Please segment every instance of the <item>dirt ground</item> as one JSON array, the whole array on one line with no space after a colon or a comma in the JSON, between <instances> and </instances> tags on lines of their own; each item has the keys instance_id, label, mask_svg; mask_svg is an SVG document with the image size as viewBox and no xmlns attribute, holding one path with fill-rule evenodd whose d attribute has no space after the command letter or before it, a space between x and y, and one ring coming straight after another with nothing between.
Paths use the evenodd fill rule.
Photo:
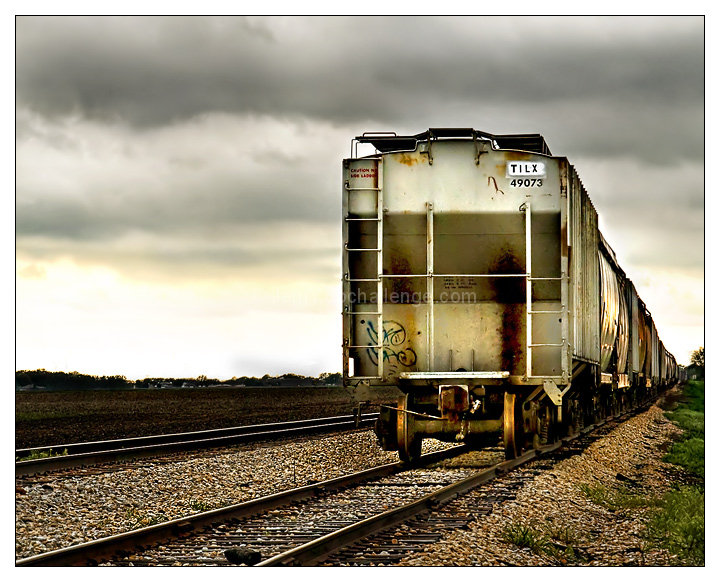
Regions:
<instances>
[{"instance_id":1,"label":"dirt ground","mask_svg":"<svg viewBox=\"0 0 720 582\"><path fill-rule=\"evenodd\" d=\"M349 414L355 405L349 393L341 387L225 387L157 390L95 391L16 393L16 448L149 435L173 432L182 432L243 425ZM397 393L394 389L377 390L370 410L376 410L379 403L395 403Z\"/></svg>"}]
</instances>

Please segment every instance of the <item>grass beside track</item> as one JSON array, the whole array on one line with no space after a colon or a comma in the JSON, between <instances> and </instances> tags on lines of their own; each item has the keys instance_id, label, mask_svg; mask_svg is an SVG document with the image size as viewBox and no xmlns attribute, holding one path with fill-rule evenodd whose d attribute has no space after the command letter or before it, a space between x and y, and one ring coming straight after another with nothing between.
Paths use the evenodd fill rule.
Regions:
<instances>
[{"instance_id":1,"label":"grass beside track","mask_svg":"<svg viewBox=\"0 0 720 582\"><path fill-rule=\"evenodd\" d=\"M58 456L64 456L68 454L67 448L61 452L57 453L53 453L45 451L39 450L31 450L29 455L22 457L15 457L16 462L19 461L25 461L36 460Z\"/></svg>"},{"instance_id":2,"label":"grass beside track","mask_svg":"<svg viewBox=\"0 0 720 582\"><path fill-rule=\"evenodd\" d=\"M681 437L673 444L664 460L682 468L679 478L670 490L661 497L651 497L633 492L627 488L584 485L581 489L590 500L613 511L641 511L646 524L644 539L646 548L664 548L672 554L677 565L684 566L703 566L705 561L704 506L704 382L691 381L683 387L684 394L675 409L665 415L683 430Z\"/></svg>"},{"instance_id":3,"label":"grass beside track","mask_svg":"<svg viewBox=\"0 0 720 582\"><path fill-rule=\"evenodd\" d=\"M667 412L666 416L684 430L679 439L673 443L664 460L678 466L677 479L670 491L661 496L654 497L622 485L613 486L582 484L579 489L590 501L613 512L636 516L645 522L643 545L645 549L664 548L673 555L677 566L705 566L704 501L704 395L704 381L691 381L683 387L683 395L675 409ZM576 546L583 543L583 534L566 528L560 528L544 523L522 524L508 524L503 533L504 541L554 559L558 564L579 565L587 559Z\"/></svg>"},{"instance_id":4,"label":"grass beside track","mask_svg":"<svg viewBox=\"0 0 720 582\"><path fill-rule=\"evenodd\" d=\"M502 535L503 540L522 548L528 548L536 554L544 554L555 559L562 565L572 565L585 562L585 557L573 547L579 542L583 542L583 537L576 531L566 526L560 526L550 523L528 525L516 523L506 526Z\"/></svg>"},{"instance_id":5,"label":"grass beside track","mask_svg":"<svg viewBox=\"0 0 720 582\"><path fill-rule=\"evenodd\" d=\"M684 396L675 410L665 414L684 431L680 439L674 443L664 460L683 468L691 477L690 484L678 484L662 498L660 508L650 519L646 532L647 538L651 543L667 549L677 557L678 563L682 565L703 566L705 562L704 497L704 476L705 472L704 413L705 404L704 381L690 381L684 388Z\"/></svg>"}]
</instances>

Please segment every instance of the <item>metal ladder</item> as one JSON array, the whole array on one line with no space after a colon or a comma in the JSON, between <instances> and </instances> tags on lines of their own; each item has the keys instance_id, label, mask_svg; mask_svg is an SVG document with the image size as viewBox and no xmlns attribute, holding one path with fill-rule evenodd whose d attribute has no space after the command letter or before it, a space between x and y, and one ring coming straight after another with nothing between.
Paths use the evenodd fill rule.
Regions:
<instances>
[{"instance_id":1,"label":"metal ladder","mask_svg":"<svg viewBox=\"0 0 720 582\"><path fill-rule=\"evenodd\" d=\"M377 374L373 376L351 376L355 379L379 379L383 378L384 342L383 319L383 284L382 280L383 266L383 207L382 176L382 160L380 157L377 161L377 187L350 187L347 179L344 185L343 216L343 236L344 240L343 257L343 286L346 298L350 298L351 282L376 282L377 286L376 295L376 311L353 311L353 302L349 300L344 305L343 316L345 320L345 329L351 330L349 334L351 341L353 336L353 319L354 315L374 316L376 323L376 344L353 345L346 336L344 340L345 361L349 363L349 353L351 349L377 349ZM377 238L375 248L348 248L348 235L350 223L377 222ZM349 257L351 253L370 253L376 253L377 261L377 273L375 278L351 278ZM376 217L349 217L350 197L355 193L369 191L376 192Z\"/></svg>"},{"instance_id":2,"label":"metal ladder","mask_svg":"<svg viewBox=\"0 0 720 582\"><path fill-rule=\"evenodd\" d=\"M539 376L533 375L532 358L532 349L540 347L561 348L561 370L567 370L567 353L568 335L567 331L568 319L568 300L566 286L563 282L567 280L567 266L561 257L561 277L532 277L532 233L531 204L529 200L521 208L525 214L526 278L526 375L528 379L535 378L548 378L565 383L567 380L564 375L551 377L545 375ZM561 310L534 310L532 303L532 284L539 281L561 281ZM561 343L532 343L532 317L540 314L555 314L561 316Z\"/></svg>"}]
</instances>

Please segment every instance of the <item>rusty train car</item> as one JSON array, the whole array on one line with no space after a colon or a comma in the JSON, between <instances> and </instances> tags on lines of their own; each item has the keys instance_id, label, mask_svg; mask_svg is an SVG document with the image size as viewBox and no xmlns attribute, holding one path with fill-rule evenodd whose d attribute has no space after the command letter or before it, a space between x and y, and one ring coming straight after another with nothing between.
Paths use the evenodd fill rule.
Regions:
<instances>
[{"instance_id":1,"label":"rusty train car","mask_svg":"<svg viewBox=\"0 0 720 582\"><path fill-rule=\"evenodd\" d=\"M423 437L479 445L502 437L507 458L513 458L527 448L541 446L638 401L677 381L677 361L664 347L650 313L619 264L615 254L598 229L597 213L574 167L563 157L553 156L540 134L494 135L472 129L431 129L418 135L402 136L391 133L367 133L352 140L351 156L343 161L343 384L360 394L370 386L396 386L402 394L396 407L383 407L375 429L383 449L399 451L400 458L411 461L419 456ZM374 154L358 156L358 148L373 146Z\"/></svg>"}]
</instances>

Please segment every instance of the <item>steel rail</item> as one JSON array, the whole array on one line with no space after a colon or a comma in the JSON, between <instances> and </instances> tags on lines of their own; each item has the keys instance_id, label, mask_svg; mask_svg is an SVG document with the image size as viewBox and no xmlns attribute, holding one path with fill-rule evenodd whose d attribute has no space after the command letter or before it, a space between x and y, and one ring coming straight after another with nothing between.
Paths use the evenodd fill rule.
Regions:
<instances>
[{"instance_id":1,"label":"steel rail","mask_svg":"<svg viewBox=\"0 0 720 582\"><path fill-rule=\"evenodd\" d=\"M257 566L309 566L318 563L338 549L345 547L370 535L400 524L417 515L431 510L470 490L520 466L560 447L561 441L543 450L532 449L515 459L503 462L424 496L410 503L360 521L268 559L257 564Z\"/></svg>"},{"instance_id":2,"label":"steel rail","mask_svg":"<svg viewBox=\"0 0 720 582\"><path fill-rule=\"evenodd\" d=\"M257 432L275 429L298 427L319 424L327 424L346 421L352 421L356 420L356 415L342 415L330 417L324 417L274 423L255 424L197 431L149 435L119 439L80 442L22 448L15 451L16 457L20 457L36 452L52 454L61 454L63 450L70 454L122 448L187 440L196 440L203 437L211 438L217 436ZM363 415L368 418L377 418L377 413Z\"/></svg>"},{"instance_id":3,"label":"steel rail","mask_svg":"<svg viewBox=\"0 0 720 582\"><path fill-rule=\"evenodd\" d=\"M646 407L646 402L632 410L619 413L584 428L574 435L563 437L553 444L537 449L531 449L515 459L505 461L424 496L410 503L363 520L311 541L256 564L258 566L310 566L315 565L336 551L369 536L398 525L419 514L428 512L462 494L501 475L536 459L554 452L569 443L596 430L611 421L620 420L633 415Z\"/></svg>"},{"instance_id":4,"label":"steel rail","mask_svg":"<svg viewBox=\"0 0 720 582\"><path fill-rule=\"evenodd\" d=\"M247 442L308 433L330 431L366 427L377 419L377 413L363 415L358 419L351 415L259 425L251 425L186 433L180 433L104 441L99 441L16 450L16 457L36 451L45 452L49 454L67 449L70 454L60 454L39 459L17 460L15 466L15 477L23 477L38 473L116 461L125 461L170 453L219 447Z\"/></svg>"},{"instance_id":5,"label":"steel rail","mask_svg":"<svg viewBox=\"0 0 720 582\"><path fill-rule=\"evenodd\" d=\"M401 462L390 463L362 471L221 508L184 517L139 529L47 552L15 561L15 566L54 566L95 565L104 559L108 559L115 555L131 551L135 548L165 541L182 536L205 527L235 519L250 516L295 502L304 500L326 492L338 490L367 480L381 478L404 470L450 458L468 450L465 444L421 456L421 463L411 465Z\"/></svg>"}]
</instances>

